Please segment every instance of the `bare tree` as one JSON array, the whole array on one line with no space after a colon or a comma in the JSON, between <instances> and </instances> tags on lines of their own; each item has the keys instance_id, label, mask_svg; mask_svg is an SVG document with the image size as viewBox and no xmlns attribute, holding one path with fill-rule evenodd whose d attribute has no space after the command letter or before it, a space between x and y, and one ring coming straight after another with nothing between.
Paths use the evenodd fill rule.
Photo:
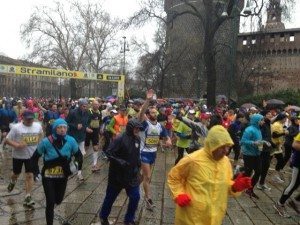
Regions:
<instances>
[{"instance_id":1,"label":"bare tree","mask_svg":"<svg viewBox=\"0 0 300 225\"><path fill-rule=\"evenodd\" d=\"M91 3L83 4L76 1L66 5L56 1L54 7L36 7L28 22L22 26L21 32L22 38L25 42L32 50L28 57L29 59L34 60L44 65L51 67L63 68L69 70L77 70L86 69L88 65L92 65L97 72L109 66L111 59L108 54L113 45L113 35L117 29L116 22L111 19L107 13L106 14L99 4L93 4ZM70 79L71 95L72 98L77 98L81 95L81 91L86 82Z\"/></svg>"},{"instance_id":2,"label":"bare tree","mask_svg":"<svg viewBox=\"0 0 300 225\"><path fill-rule=\"evenodd\" d=\"M203 61L204 71L207 82L206 91L207 89L207 102L209 106L215 105L216 87L217 80L216 71L216 48L217 45L216 38L223 26L227 22L241 16L245 17L250 15L241 14L235 10L237 10L235 6L236 2L235 0L196 0L198 1L180 0L176 1L176 4L184 6L180 8L180 12L177 7L172 7L168 11L167 17L163 12L163 1L155 0L144 0L142 4L142 8L133 16L129 22L129 24L139 25L143 24L149 20L155 18L163 21L168 25L172 26L172 24L176 22L177 18L186 15L192 16L199 22L203 34L203 38L199 44L198 56L203 56ZM259 16L269 0L251 0L252 6L251 16ZM238 6L243 6L244 1L237 1ZM294 0L285 0L286 3L294 2ZM238 34L230 32L233 36Z\"/></svg>"}]
</instances>

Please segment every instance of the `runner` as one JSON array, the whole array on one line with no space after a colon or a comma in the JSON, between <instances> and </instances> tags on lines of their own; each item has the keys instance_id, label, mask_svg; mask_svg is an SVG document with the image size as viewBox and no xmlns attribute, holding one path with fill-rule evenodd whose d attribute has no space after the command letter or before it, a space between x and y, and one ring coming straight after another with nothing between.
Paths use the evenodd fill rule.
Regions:
<instances>
[{"instance_id":1,"label":"runner","mask_svg":"<svg viewBox=\"0 0 300 225\"><path fill-rule=\"evenodd\" d=\"M93 131L91 132L86 132L85 147L87 150L90 145L91 140L92 141L93 151L93 153L92 172L98 171L100 169L98 165L97 164L98 160L99 148L99 135L101 120L101 113L99 110L100 103L96 100L95 99L92 103L92 107L88 111L89 120L88 121L88 128Z\"/></svg>"},{"instance_id":2,"label":"runner","mask_svg":"<svg viewBox=\"0 0 300 225\"><path fill-rule=\"evenodd\" d=\"M46 199L46 207L45 212L47 225L53 225L54 209L55 204L59 205L62 201L64 197L65 192L68 179L69 171L63 169L69 166L69 162L72 156L75 156L75 159L78 163L78 168L81 169L82 163L82 155L78 148L77 142L72 136L66 135L67 131L67 124L65 120L61 119L58 119L53 122L52 131L52 135L44 138L33 155L31 159L34 168L38 167L38 161L41 156L43 156L44 165L42 171L42 182ZM66 160L63 160L62 157L65 157Z\"/></svg>"},{"instance_id":3,"label":"runner","mask_svg":"<svg viewBox=\"0 0 300 225\"><path fill-rule=\"evenodd\" d=\"M124 221L124 225L135 225L134 219L140 198L140 190L139 186L140 182L139 178L141 161L140 160L140 141L139 134L142 124L136 119L131 119L126 126L126 132L119 136L113 141L109 147L106 152L108 157L110 161L109 170L108 181L105 198L103 203L99 214L101 225L109 225L108 217L111 211L112 206L117 197L123 188L125 189L129 200L128 206Z\"/></svg>"},{"instance_id":4,"label":"runner","mask_svg":"<svg viewBox=\"0 0 300 225\"><path fill-rule=\"evenodd\" d=\"M150 100L153 99L154 94L153 90L147 91L146 100L142 107L139 116L138 114L138 119L143 122L143 126L144 130L141 133L141 160L142 164L141 164L143 179L144 196L146 204L146 209L152 210L155 206L150 196L150 186L151 170L156 158L156 154L160 139L162 138L166 141L165 144L168 148L172 145L171 140L167 133L165 128L161 126L161 124L157 122L157 112L156 108L152 107L148 108Z\"/></svg>"},{"instance_id":5,"label":"runner","mask_svg":"<svg viewBox=\"0 0 300 225\"><path fill-rule=\"evenodd\" d=\"M91 133L92 131L88 126L88 115L87 111L88 107L88 101L85 99L79 99L78 104L79 106L70 112L67 118L66 119L66 123L67 121L69 127L68 134L73 137L74 137L78 144L80 150L83 156L86 154L84 143L86 135L86 132ZM77 177L78 181L84 181L84 178L81 170L78 170L78 172Z\"/></svg>"},{"instance_id":6,"label":"runner","mask_svg":"<svg viewBox=\"0 0 300 225\"><path fill-rule=\"evenodd\" d=\"M37 146L43 135L42 126L38 123L34 121L34 113L27 110L22 115L24 121L13 126L7 136L6 143L13 147L12 153L13 161L13 171L10 182L7 188L10 193L14 188L17 180L22 170L23 163L25 167L25 188L26 196L24 202L24 206L33 206L35 203L31 196L31 193L33 185L33 175L30 160Z\"/></svg>"}]
</instances>

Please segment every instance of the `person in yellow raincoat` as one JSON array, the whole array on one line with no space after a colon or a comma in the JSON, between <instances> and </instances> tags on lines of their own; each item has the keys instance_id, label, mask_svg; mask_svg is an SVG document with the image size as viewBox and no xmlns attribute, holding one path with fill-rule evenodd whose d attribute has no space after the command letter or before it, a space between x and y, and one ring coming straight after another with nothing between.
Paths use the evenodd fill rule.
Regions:
<instances>
[{"instance_id":1,"label":"person in yellow raincoat","mask_svg":"<svg viewBox=\"0 0 300 225\"><path fill-rule=\"evenodd\" d=\"M216 225L221 224L226 211L228 195L238 196L241 191L251 187L251 177L244 177L241 173L234 181L231 163L226 155L233 142L225 128L220 125L215 125L209 130L208 135L205 140L204 148L194 152L181 159L178 164L171 169L168 176L168 184L176 204L175 225Z\"/></svg>"}]
</instances>

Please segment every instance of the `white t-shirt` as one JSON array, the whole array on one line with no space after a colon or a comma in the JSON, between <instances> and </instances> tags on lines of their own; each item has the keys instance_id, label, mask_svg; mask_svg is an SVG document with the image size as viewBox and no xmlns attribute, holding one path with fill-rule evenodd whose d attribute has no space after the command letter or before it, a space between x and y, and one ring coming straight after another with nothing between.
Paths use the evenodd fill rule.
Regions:
<instances>
[{"instance_id":1,"label":"white t-shirt","mask_svg":"<svg viewBox=\"0 0 300 225\"><path fill-rule=\"evenodd\" d=\"M19 142L23 141L27 143L27 147L26 147L22 149L13 149L12 153L12 157L18 159L30 159L36 149L39 142L39 138L42 134L43 132L42 127L39 123L35 122L33 122L32 126L28 126L30 127L24 125L23 122L17 123L19 124L14 125L10 131L7 136L7 139L14 141Z\"/></svg>"}]
</instances>

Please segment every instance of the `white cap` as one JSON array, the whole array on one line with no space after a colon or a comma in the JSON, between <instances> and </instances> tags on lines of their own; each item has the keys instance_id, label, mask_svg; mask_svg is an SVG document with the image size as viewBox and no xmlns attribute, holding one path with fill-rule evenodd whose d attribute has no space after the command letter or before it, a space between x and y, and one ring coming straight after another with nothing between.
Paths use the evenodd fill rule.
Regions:
<instances>
[{"instance_id":1,"label":"white cap","mask_svg":"<svg viewBox=\"0 0 300 225\"><path fill-rule=\"evenodd\" d=\"M114 110L109 111L115 114L119 113L116 111L118 110L112 109Z\"/></svg>"},{"instance_id":2,"label":"white cap","mask_svg":"<svg viewBox=\"0 0 300 225\"><path fill-rule=\"evenodd\" d=\"M189 114L195 114L195 110L193 109L191 109L187 112L189 112Z\"/></svg>"}]
</instances>

